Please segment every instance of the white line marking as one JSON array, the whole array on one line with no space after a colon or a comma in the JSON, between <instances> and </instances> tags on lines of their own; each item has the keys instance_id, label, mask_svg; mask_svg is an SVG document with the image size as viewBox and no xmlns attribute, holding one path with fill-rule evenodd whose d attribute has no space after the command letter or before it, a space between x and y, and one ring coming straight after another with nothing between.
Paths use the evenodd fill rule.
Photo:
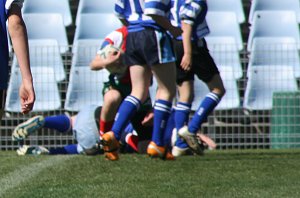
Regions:
<instances>
[{"instance_id":1,"label":"white line marking","mask_svg":"<svg viewBox=\"0 0 300 198\"><path fill-rule=\"evenodd\" d=\"M42 171L48 168L59 164L69 159L74 156L52 156L48 158L47 159L40 162L30 164L26 166L22 167L6 175L2 178L0 180L0 187L1 185L0 192L0 197L2 197L8 190L16 187L36 176Z\"/></svg>"}]
</instances>

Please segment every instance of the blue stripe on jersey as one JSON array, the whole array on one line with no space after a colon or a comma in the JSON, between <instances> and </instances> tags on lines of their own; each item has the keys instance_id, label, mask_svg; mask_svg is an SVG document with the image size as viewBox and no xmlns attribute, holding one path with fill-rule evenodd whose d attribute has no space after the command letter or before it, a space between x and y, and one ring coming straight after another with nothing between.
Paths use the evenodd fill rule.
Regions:
<instances>
[{"instance_id":1,"label":"blue stripe on jersey","mask_svg":"<svg viewBox=\"0 0 300 198\"><path fill-rule=\"evenodd\" d=\"M163 3L157 2L159 1L147 0L135 0L117 0L116 4L115 5L115 12L117 16L121 19L126 19L129 24L128 28L128 32L131 32L140 31L148 27L160 30L161 28L152 18L144 14L145 9L146 10L150 10L148 11L153 14L157 14L162 15L158 13L152 13L153 9L155 10L159 10L165 14L165 10L169 8Z\"/></svg>"},{"instance_id":2,"label":"blue stripe on jersey","mask_svg":"<svg viewBox=\"0 0 300 198\"><path fill-rule=\"evenodd\" d=\"M157 1L149 0L145 2L145 9L147 14L156 14L162 16L166 16L166 12L168 12L170 8L170 1Z\"/></svg>"},{"instance_id":3,"label":"blue stripe on jersey","mask_svg":"<svg viewBox=\"0 0 300 198\"><path fill-rule=\"evenodd\" d=\"M193 25L193 30L192 37L193 35L193 40L197 40L204 37L205 36L209 33L209 29L206 23L205 17L207 12L207 5L205 1L203 0L195 0L191 1L179 0L172 0L171 5L172 6L171 11L170 18L172 25L179 27L181 27L181 20L183 20L188 23ZM180 40L183 38L181 37L176 38Z\"/></svg>"},{"instance_id":4,"label":"blue stripe on jersey","mask_svg":"<svg viewBox=\"0 0 300 198\"><path fill-rule=\"evenodd\" d=\"M0 44L1 42L0 51L0 91L1 89L5 89L7 88L8 78L8 55L9 57L8 50L7 32L6 25L7 15L7 11L5 8L5 6L6 0L0 0L0 22L1 20L0 29Z\"/></svg>"}]
</instances>

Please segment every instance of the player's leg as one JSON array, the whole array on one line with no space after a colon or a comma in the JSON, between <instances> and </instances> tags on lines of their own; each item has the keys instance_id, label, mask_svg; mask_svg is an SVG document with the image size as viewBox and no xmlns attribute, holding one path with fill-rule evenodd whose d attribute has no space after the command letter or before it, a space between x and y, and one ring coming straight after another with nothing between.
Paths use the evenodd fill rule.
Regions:
<instances>
[{"instance_id":1,"label":"player's leg","mask_svg":"<svg viewBox=\"0 0 300 198\"><path fill-rule=\"evenodd\" d=\"M179 95L178 100L175 107L175 123L176 131L177 131L181 128L188 123L191 109L191 103L192 105L194 87L193 84L194 80L186 80L188 81L184 81L177 86ZM185 151L188 149L188 145L181 139L178 137L176 142L175 145L175 149Z\"/></svg>"},{"instance_id":2,"label":"player's leg","mask_svg":"<svg viewBox=\"0 0 300 198\"><path fill-rule=\"evenodd\" d=\"M200 147L196 143L197 141L196 134L201 127L202 123L206 120L208 116L214 109L220 101L225 93L225 89L217 67L213 59L210 55L208 50L204 38L203 40L203 45L197 48L197 56L193 56L194 64L198 66L192 68L193 69L198 78L204 81L210 89L210 93L208 93L199 106L188 125L179 130L179 135L185 139L191 148L197 152L197 149Z\"/></svg>"},{"instance_id":3,"label":"player's leg","mask_svg":"<svg viewBox=\"0 0 300 198\"><path fill-rule=\"evenodd\" d=\"M148 57L147 56L148 65L152 65L151 69L156 79L158 86L156 96L156 100L154 106L154 120L152 137L152 141L149 145L148 150L148 155L156 157L161 157L158 153L162 151L166 152L166 146L164 140L164 135L167 122L171 112L172 105L173 99L176 93L176 75L175 58L175 54L173 49L173 45L172 41L168 35L162 32L154 31L150 32L149 30L148 34L151 35L153 42L153 47L156 53L150 51L147 53Z\"/></svg>"},{"instance_id":4,"label":"player's leg","mask_svg":"<svg viewBox=\"0 0 300 198\"><path fill-rule=\"evenodd\" d=\"M152 140L148 148L147 152L149 156L156 157L164 157L166 150L166 145L164 140L166 124L170 115L172 106L172 101L175 94L176 89L175 80L176 74L175 67L174 63L166 63L161 65L156 65L152 67L153 73L157 81L158 85L155 104L154 105L154 122L153 127Z\"/></svg>"},{"instance_id":5,"label":"player's leg","mask_svg":"<svg viewBox=\"0 0 300 198\"><path fill-rule=\"evenodd\" d=\"M113 125L115 116L122 101L122 97L119 91L115 89L111 88L104 94L104 100L103 105L101 110L100 121L100 134L110 131Z\"/></svg>"},{"instance_id":6,"label":"player's leg","mask_svg":"<svg viewBox=\"0 0 300 198\"><path fill-rule=\"evenodd\" d=\"M31 118L24 122L17 125L13 132L12 136L13 140L21 140L25 138L29 135L34 133L38 130L42 128L45 128L54 129L59 132L63 133L67 132L71 130L71 121L68 115L63 114L61 115L49 116L45 117L41 115L38 115Z\"/></svg>"},{"instance_id":7,"label":"player's leg","mask_svg":"<svg viewBox=\"0 0 300 198\"><path fill-rule=\"evenodd\" d=\"M198 49L198 53L201 55L201 59L196 59L197 63L199 66L199 70L195 72L200 79L204 81L207 85L210 91L203 100L200 104L192 119L189 124L188 130L193 133L197 132L200 128L202 123L206 120L208 116L214 109L218 104L225 93L225 89L217 67L207 48L204 39L204 45Z\"/></svg>"},{"instance_id":8,"label":"player's leg","mask_svg":"<svg viewBox=\"0 0 300 198\"><path fill-rule=\"evenodd\" d=\"M111 131L107 133L102 136L104 145L105 155L107 159L112 160L118 160L118 153L119 145L118 141L120 140L122 132L125 128L131 119L135 114L141 105L142 101L145 101L148 95L148 88L150 84L151 71L147 66L134 65L130 67L131 80L132 84L132 89L131 94L124 99L120 106L116 115L114 123Z\"/></svg>"},{"instance_id":9,"label":"player's leg","mask_svg":"<svg viewBox=\"0 0 300 198\"><path fill-rule=\"evenodd\" d=\"M145 54L143 50L144 43L147 38L143 34L143 32L129 32L127 38L126 44L127 44L125 53L124 58L124 64L130 67L130 73L131 83L132 87L131 94L126 97L121 104L116 115L114 123L111 131L103 135L103 141L105 145L104 151L108 148L105 154L108 159L112 156L112 160L118 159L117 153L118 147L118 140L120 140L122 131L123 131L131 119L135 114L144 100L146 100L148 93L148 88L150 84L150 80L152 76L151 69L147 66L144 60Z\"/></svg>"},{"instance_id":10,"label":"player's leg","mask_svg":"<svg viewBox=\"0 0 300 198\"><path fill-rule=\"evenodd\" d=\"M177 58L176 65L177 72L176 73L176 79L178 91L178 95L179 95L175 108L175 126L176 130L175 131L177 138L172 150L172 154L176 157L183 155L187 152L189 148L186 142L178 136L178 130L188 123L192 103L194 95L194 72L190 70L191 71L185 71L181 66L181 60L184 54L183 44L182 41L179 41L175 40L174 42L174 46Z\"/></svg>"},{"instance_id":11,"label":"player's leg","mask_svg":"<svg viewBox=\"0 0 300 198\"><path fill-rule=\"evenodd\" d=\"M145 101L148 96L148 88L150 84L151 72L151 71L147 66L143 66L135 65L130 67L131 80L132 84L132 90L130 95L126 97L120 106L118 110L112 130L116 139L119 140L121 136L121 133L125 128L131 119L135 114L139 108L141 104Z\"/></svg>"}]
</instances>

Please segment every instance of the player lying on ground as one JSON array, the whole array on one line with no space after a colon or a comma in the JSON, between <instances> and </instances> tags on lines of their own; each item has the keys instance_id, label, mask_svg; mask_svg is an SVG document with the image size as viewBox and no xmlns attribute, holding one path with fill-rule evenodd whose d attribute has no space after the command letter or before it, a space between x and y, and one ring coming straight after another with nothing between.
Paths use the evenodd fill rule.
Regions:
<instances>
[{"instance_id":1,"label":"player lying on ground","mask_svg":"<svg viewBox=\"0 0 300 198\"><path fill-rule=\"evenodd\" d=\"M63 154L85 154L89 155L104 154L99 140L99 116L102 108L94 105L90 105L81 109L78 114L71 117L65 114L45 117L41 116L42 115L35 116L20 124L14 129L12 136L13 140L18 141L23 140L30 135L35 133L42 128L51 129L55 130L56 133L68 133L72 131L75 141L76 139L77 144L69 144L60 148L52 148L48 149L42 146L30 146L24 145L16 151L19 155L32 154L48 154L52 155ZM120 151L129 153L132 152L137 152L142 154L146 154L147 147L152 137L152 127L151 118L149 121L148 112L140 110L137 113L134 118L135 122L128 124L128 125L123 132L120 141L121 148ZM208 137L203 135L199 135L199 140L202 147L206 145L210 147L214 146ZM168 123L169 131L173 131L174 123ZM170 142L171 135L165 139L166 144ZM169 154L166 159L174 159ZM187 152L188 154L193 152Z\"/></svg>"},{"instance_id":2,"label":"player lying on ground","mask_svg":"<svg viewBox=\"0 0 300 198\"><path fill-rule=\"evenodd\" d=\"M16 151L19 155L30 154L53 154L51 155L60 154L88 154L86 155L104 154L99 140L100 138L98 131L99 131L99 119L101 108L94 105L90 105L81 109L77 114L71 117L65 114L52 116L43 117L42 115L35 116L20 124L15 128L12 135L12 139L16 141L24 140L26 137L35 133L42 128L50 129L54 129L56 133L67 133L72 132L77 144L69 144L60 148L53 148L47 149L41 146L33 146L33 147L25 145ZM138 138L137 133L132 124L130 123L123 132L120 143L122 146L122 151L127 152L135 151L139 153L146 153L146 148L151 138L152 127L144 119L147 114L145 111L139 111L135 117L136 122L134 124L135 128L140 130L144 133L140 133Z\"/></svg>"}]
</instances>

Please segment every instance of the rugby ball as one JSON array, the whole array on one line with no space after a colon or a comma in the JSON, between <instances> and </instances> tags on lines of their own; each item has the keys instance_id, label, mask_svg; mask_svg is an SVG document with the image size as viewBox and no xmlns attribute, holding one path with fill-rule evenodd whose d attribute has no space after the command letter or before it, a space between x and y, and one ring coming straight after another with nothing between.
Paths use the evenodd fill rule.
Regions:
<instances>
[{"instance_id":1,"label":"rugby ball","mask_svg":"<svg viewBox=\"0 0 300 198\"><path fill-rule=\"evenodd\" d=\"M103 59L107 59L109 56L109 54L117 53L119 50L118 48L112 45L107 45L102 49L100 51L100 55Z\"/></svg>"}]
</instances>

